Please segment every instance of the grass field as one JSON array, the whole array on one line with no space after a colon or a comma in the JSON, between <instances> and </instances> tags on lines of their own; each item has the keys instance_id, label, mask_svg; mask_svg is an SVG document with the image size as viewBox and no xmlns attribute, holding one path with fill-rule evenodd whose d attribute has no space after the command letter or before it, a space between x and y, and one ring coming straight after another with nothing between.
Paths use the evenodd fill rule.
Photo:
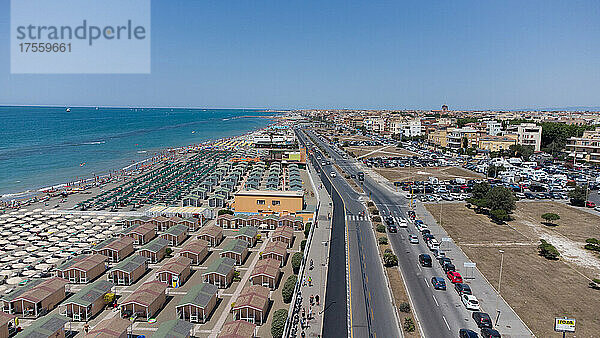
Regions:
<instances>
[{"instance_id":1,"label":"grass field","mask_svg":"<svg viewBox=\"0 0 600 338\"><path fill-rule=\"evenodd\" d=\"M447 203L442 206L442 226L469 257L492 284L497 288L499 273L499 249L504 250L504 259L501 294L538 337L547 337L558 336L553 330L554 317L567 316L577 319L577 337L597 337L600 330L600 318L597 314L597 305L600 301L600 291L588 288L589 277L598 276L597 268L598 258L585 252L589 257L578 262L576 257L568 257L566 253L581 251L582 239L589 237L599 237L600 217L588 213L556 202L519 202L512 221L507 225L497 225L491 222L486 215L477 214L462 203ZM562 255L559 261L550 261L538 255L537 247L540 238L545 238L557 246ZM541 224L541 213L554 212L561 216L557 227L549 227ZM427 204L427 208L439 223L440 213L439 204ZM555 241L560 241L562 246L557 245Z\"/></svg>"},{"instance_id":2,"label":"grass field","mask_svg":"<svg viewBox=\"0 0 600 338\"><path fill-rule=\"evenodd\" d=\"M429 179L429 177L436 177L440 180L451 180L456 178L475 179L481 179L485 176L457 167L415 167L413 168L380 168L374 169L380 174L391 182L404 181L425 181Z\"/></svg>"}]
</instances>

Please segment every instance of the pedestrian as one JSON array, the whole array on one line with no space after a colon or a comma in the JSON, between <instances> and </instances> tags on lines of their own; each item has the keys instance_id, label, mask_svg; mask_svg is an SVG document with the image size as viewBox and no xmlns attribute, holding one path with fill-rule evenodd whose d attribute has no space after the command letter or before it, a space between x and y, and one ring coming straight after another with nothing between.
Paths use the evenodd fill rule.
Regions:
<instances>
[{"instance_id":1,"label":"pedestrian","mask_svg":"<svg viewBox=\"0 0 600 338\"><path fill-rule=\"evenodd\" d=\"M312 319L313 318L312 315L312 306L309 310L309 317L307 318Z\"/></svg>"},{"instance_id":2,"label":"pedestrian","mask_svg":"<svg viewBox=\"0 0 600 338\"><path fill-rule=\"evenodd\" d=\"M89 324L86 322L84 325L84 330L86 334L88 333L89 329Z\"/></svg>"},{"instance_id":3,"label":"pedestrian","mask_svg":"<svg viewBox=\"0 0 600 338\"><path fill-rule=\"evenodd\" d=\"M315 295L315 300L318 307L320 305L319 300L319 295L317 295L319 294Z\"/></svg>"},{"instance_id":4,"label":"pedestrian","mask_svg":"<svg viewBox=\"0 0 600 338\"><path fill-rule=\"evenodd\" d=\"M302 315L303 320L306 316L306 311L305 307L303 307L302 314Z\"/></svg>"},{"instance_id":5,"label":"pedestrian","mask_svg":"<svg viewBox=\"0 0 600 338\"><path fill-rule=\"evenodd\" d=\"M310 304L312 307L314 300L314 296L312 295L310 295Z\"/></svg>"},{"instance_id":6,"label":"pedestrian","mask_svg":"<svg viewBox=\"0 0 600 338\"><path fill-rule=\"evenodd\" d=\"M301 335L302 338L305 338L305 332L306 331L302 330Z\"/></svg>"}]
</instances>

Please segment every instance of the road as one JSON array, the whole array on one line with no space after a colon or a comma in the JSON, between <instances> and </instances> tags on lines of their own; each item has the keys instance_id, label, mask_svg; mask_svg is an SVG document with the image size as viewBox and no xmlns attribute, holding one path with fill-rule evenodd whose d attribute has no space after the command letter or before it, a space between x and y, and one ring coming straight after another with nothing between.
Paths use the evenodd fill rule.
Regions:
<instances>
[{"instance_id":1,"label":"road","mask_svg":"<svg viewBox=\"0 0 600 338\"><path fill-rule=\"evenodd\" d=\"M351 188L339 173L334 179L329 174L336 170L332 165L322 166L315 156L323 156L317 152L309 157L319 172L324 185L332 197L334 208L332 223L332 235L330 251L330 260L325 305L332 308L325 311L323 337L340 337L345 329L349 337L397 337L401 335L391 297L379 256L375 237L368 219L359 213L366 211L360 195ZM341 327L344 322L350 330ZM301 141L308 141L301 136Z\"/></svg>"},{"instance_id":2,"label":"road","mask_svg":"<svg viewBox=\"0 0 600 338\"><path fill-rule=\"evenodd\" d=\"M403 276L423 337L442 337L457 336L459 329L464 328L479 331L471 317L471 312L464 307L449 281L445 277L449 290L443 291L433 289L430 281L433 276L444 276L443 270L435 260L432 268L422 268L418 262L418 255L422 253L431 253L410 221L409 227L405 229L399 229L398 233L389 234L391 245L399 260L399 268ZM393 192L367 175L363 184L364 190L376 205L384 217L391 216L397 221L401 218L408 219L409 201L401 195ZM499 302L504 322L511 324L498 328L504 337L522 337L531 336L530 332L524 324L506 303L500 298ZM483 276L477 271L473 280L469 280L475 295L485 296L485 302L480 299L484 311L495 317L496 295L495 291ZM345 158L342 154L324 142L313 133L308 131L330 155L333 161L349 174L356 174L360 171L356 162ZM449 256L455 261L468 261L467 257L451 242L452 249ZM439 240L443 235L447 236L441 227L429 225L432 232ZM407 237L410 233L419 235L419 244L410 244ZM456 265L459 271L463 267Z\"/></svg>"}]
</instances>

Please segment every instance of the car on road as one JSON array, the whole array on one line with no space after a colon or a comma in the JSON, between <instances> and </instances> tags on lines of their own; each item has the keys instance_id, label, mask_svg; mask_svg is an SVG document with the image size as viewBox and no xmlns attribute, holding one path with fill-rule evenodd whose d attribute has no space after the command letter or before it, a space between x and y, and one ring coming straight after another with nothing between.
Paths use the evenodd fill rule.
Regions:
<instances>
[{"instance_id":1,"label":"car on road","mask_svg":"<svg viewBox=\"0 0 600 338\"><path fill-rule=\"evenodd\" d=\"M590 201L586 201L585 206L588 208L595 208L596 206L596 204L594 202Z\"/></svg>"},{"instance_id":2,"label":"car on road","mask_svg":"<svg viewBox=\"0 0 600 338\"><path fill-rule=\"evenodd\" d=\"M435 290L446 290L446 285L445 280L441 277L432 277L431 282Z\"/></svg>"},{"instance_id":3,"label":"car on road","mask_svg":"<svg viewBox=\"0 0 600 338\"><path fill-rule=\"evenodd\" d=\"M487 328L492 328L492 322L490 317L487 313L481 312L473 312L472 317L474 320L476 324L480 329Z\"/></svg>"},{"instance_id":4,"label":"car on road","mask_svg":"<svg viewBox=\"0 0 600 338\"><path fill-rule=\"evenodd\" d=\"M418 238L416 235L410 234L409 237L409 242L412 244L417 244L419 243Z\"/></svg>"},{"instance_id":5,"label":"car on road","mask_svg":"<svg viewBox=\"0 0 600 338\"><path fill-rule=\"evenodd\" d=\"M464 283L455 283L455 285L454 287L456 291L459 295L467 294L471 295L472 293L471 289L469 285Z\"/></svg>"},{"instance_id":6,"label":"car on road","mask_svg":"<svg viewBox=\"0 0 600 338\"><path fill-rule=\"evenodd\" d=\"M478 311L480 310L480 306L478 301L476 297L472 295L468 294L464 294L461 296L461 300L465 306L468 310Z\"/></svg>"},{"instance_id":7,"label":"car on road","mask_svg":"<svg viewBox=\"0 0 600 338\"><path fill-rule=\"evenodd\" d=\"M424 267L432 267L432 260L430 255L428 254L420 254L418 260L419 258L419 263Z\"/></svg>"},{"instance_id":8,"label":"car on road","mask_svg":"<svg viewBox=\"0 0 600 338\"><path fill-rule=\"evenodd\" d=\"M351 179L356 179L356 175L354 174L352 174L350 175Z\"/></svg>"},{"instance_id":9,"label":"car on road","mask_svg":"<svg viewBox=\"0 0 600 338\"><path fill-rule=\"evenodd\" d=\"M460 329L459 332L459 338L476 338L478 337L477 333L471 330L467 329Z\"/></svg>"},{"instance_id":10,"label":"car on road","mask_svg":"<svg viewBox=\"0 0 600 338\"><path fill-rule=\"evenodd\" d=\"M414 211L410 210L407 213L409 217L410 218L414 220L416 216L416 213Z\"/></svg>"},{"instance_id":11,"label":"car on road","mask_svg":"<svg viewBox=\"0 0 600 338\"><path fill-rule=\"evenodd\" d=\"M452 271L456 271L454 264L450 263L445 263L442 267L445 273L451 272Z\"/></svg>"},{"instance_id":12,"label":"car on road","mask_svg":"<svg viewBox=\"0 0 600 338\"><path fill-rule=\"evenodd\" d=\"M393 217L389 216L387 217L386 217L385 221L387 225L392 225L394 224L394 220Z\"/></svg>"},{"instance_id":13,"label":"car on road","mask_svg":"<svg viewBox=\"0 0 600 338\"><path fill-rule=\"evenodd\" d=\"M439 246L440 246L439 242L434 238L430 238L430 239L427 244L429 249L432 250L439 250Z\"/></svg>"},{"instance_id":14,"label":"car on road","mask_svg":"<svg viewBox=\"0 0 600 338\"><path fill-rule=\"evenodd\" d=\"M324 162L323 160L321 163L322 166L325 166L326 164L325 160Z\"/></svg>"},{"instance_id":15,"label":"car on road","mask_svg":"<svg viewBox=\"0 0 600 338\"><path fill-rule=\"evenodd\" d=\"M485 328L481 330L481 337L486 338L501 338L501 336L500 334L497 330L489 328Z\"/></svg>"},{"instance_id":16,"label":"car on road","mask_svg":"<svg viewBox=\"0 0 600 338\"><path fill-rule=\"evenodd\" d=\"M463 281L462 277L459 272L453 271L448 271L447 274L447 276L452 283L462 283Z\"/></svg>"},{"instance_id":17,"label":"car on road","mask_svg":"<svg viewBox=\"0 0 600 338\"><path fill-rule=\"evenodd\" d=\"M442 258L438 258L438 260L440 264L440 266L444 267L443 266L447 263L451 263L452 262L450 258L448 257L440 257Z\"/></svg>"},{"instance_id":18,"label":"car on road","mask_svg":"<svg viewBox=\"0 0 600 338\"><path fill-rule=\"evenodd\" d=\"M408 227L408 223L405 219L401 219L399 222L398 226L403 228L407 228Z\"/></svg>"},{"instance_id":19,"label":"car on road","mask_svg":"<svg viewBox=\"0 0 600 338\"><path fill-rule=\"evenodd\" d=\"M331 172L330 175L333 179L334 178L337 176L335 172Z\"/></svg>"},{"instance_id":20,"label":"car on road","mask_svg":"<svg viewBox=\"0 0 600 338\"><path fill-rule=\"evenodd\" d=\"M397 226L392 224L390 225L388 225L388 232L393 233L397 233L398 229L397 231Z\"/></svg>"}]
</instances>

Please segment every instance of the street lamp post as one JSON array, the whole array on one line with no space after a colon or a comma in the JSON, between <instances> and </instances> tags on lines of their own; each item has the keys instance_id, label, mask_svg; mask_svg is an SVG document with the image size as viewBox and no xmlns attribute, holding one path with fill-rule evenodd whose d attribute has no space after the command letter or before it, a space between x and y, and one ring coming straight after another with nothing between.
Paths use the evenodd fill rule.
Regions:
<instances>
[{"instance_id":1,"label":"street lamp post","mask_svg":"<svg viewBox=\"0 0 600 338\"><path fill-rule=\"evenodd\" d=\"M504 252L503 250L499 250L499 252L501 255L501 260L499 276L499 280L497 293L496 302L496 313L497 313L496 317L496 321L495 325L497 325L499 320L500 312L498 308L500 292L501 288L501 282L503 263L503 256Z\"/></svg>"}]
</instances>

